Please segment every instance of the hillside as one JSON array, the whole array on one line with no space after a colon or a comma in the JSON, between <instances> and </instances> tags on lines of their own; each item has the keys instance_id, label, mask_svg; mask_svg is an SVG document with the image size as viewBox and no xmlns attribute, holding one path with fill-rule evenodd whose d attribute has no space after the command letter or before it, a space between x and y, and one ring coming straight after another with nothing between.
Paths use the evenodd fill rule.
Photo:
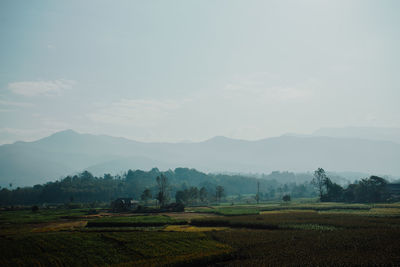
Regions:
<instances>
[{"instance_id":1,"label":"hillside","mask_svg":"<svg viewBox=\"0 0 400 267\"><path fill-rule=\"evenodd\" d=\"M66 130L33 142L17 142L13 144L0 146L0 185L5 186L11 182L15 185L31 185L56 179L62 176L87 169L97 175L101 175L106 172L116 173L130 169L149 169L156 167L165 170L169 168L184 167L194 168L208 172L260 172L268 173L275 170L287 170L297 172L312 171L318 167L322 167L329 171L337 171L360 172L381 175L400 175L400 166L397 161L400 157L400 144L392 142L351 138L341 138L310 136L306 137L290 136L283 136L254 141L237 140L224 137L216 137L199 143L146 143L108 136L100 135L81 134L70 130Z\"/></svg>"},{"instance_id":2,"label":"hillside","mask_svg":"<svg viewBox=\"0 0 400 267\"><path fill-rule=\"evenodd\" d=\"M379 140L390 141L395 142L400 144L400 128L394 128L372 127L345 127L341 128L323 128L319 129L312 134L315 136L325 136L339 138L359 138L373 140Z\"/></svg>"}]
</instances>

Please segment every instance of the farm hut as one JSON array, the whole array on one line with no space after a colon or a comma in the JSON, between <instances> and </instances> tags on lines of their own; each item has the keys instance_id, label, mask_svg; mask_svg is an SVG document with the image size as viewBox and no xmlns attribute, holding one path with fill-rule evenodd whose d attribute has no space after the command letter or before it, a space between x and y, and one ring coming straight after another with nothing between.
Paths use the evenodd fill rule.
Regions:
<instances>
[{"instance_id":1,"label":"farm hut","mask_svg":"<svg viewBox=\"0 0 400 267\"><path fill-rule=\"evenodd\" d=\"M134 200L131 198L118 198L111 203L111 207L113 211L127 211L132 210L137 208L138 202Z\"/></svg>"}]
</instances>

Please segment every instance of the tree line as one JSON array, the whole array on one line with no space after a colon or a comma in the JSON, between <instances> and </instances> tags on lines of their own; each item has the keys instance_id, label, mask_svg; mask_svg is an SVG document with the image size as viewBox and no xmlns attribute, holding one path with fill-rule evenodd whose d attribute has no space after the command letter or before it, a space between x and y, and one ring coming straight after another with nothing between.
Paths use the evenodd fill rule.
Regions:
<instances>
[{"instance_id":1,"label":"tree line","mask_svg":"<svg viewBox=\"0 0 400 267\"><path fill-rule=\"evenodd\" d=\"M320 201L327 202L327 201L342 202L372 203L385 202L391 201L391 196L387 186L388 185L388 181L381 177L375 176L370 176L369 178L365 178L348 185L345 188L338 184L333 182L326 174L325 169L319 168L314 172L314 176L312 183L317 189Z\"/></svg>"},{"instance_id":2,"label":"tree line","mask_svg":"<svg viewBox=\"0 0 400 267\"><path fill-rule=\"evenodd\" d=\"M186 190L191 187L195 187L202 191L202 198L207 191L208 200L215 196L217 186L223 187L225 191L228 191L233 194L238 193L248 194L252 192L252 184L255 184L257 179L239 175L223 175L205 174L194 169L182 168L161 172L156 167L149 171L135 170L129 170L121 175L117 175L105 174L99 177L94 175L87 171L66 177L57 181L40 184L28 187L20 187L12 189L4 188L0 189L0 205L25 205L45 203L64 203L77 202L81 203L102 202L109 202L122 197L128 197L138 200L143 198L149 200L149 197L156 199L161 199L165 202L175 198L177 192ZM164 177L168 180L168 190L162 190L165 194L159 196L159 187L162 183L163 178L160 177ZM275 187L278 183L275 181L264 181L265 187ZM223 196L219 193L217 196L218 200ZM187 202L185 194L183 201Z\"/></svg>"},{"instance_id":3,"label":"tree line","mask_svg":"<svg viewBox=\"0 0 400 267\"><path fill-rule=\"evenodd\" d=\"M175 196L175 203L185 205L207 204L211 202L220 202L222 197L226 196L225 195L223 186L217 185L215 188L215 193L204 187L204 186L199 189L194 186L176 191ZM169 182L167 177L163 174L162 174L156 178L157 187L158 191L154 197L158 202L159 206L162 207L166 206L171 200L171 186ZM153 198L152 191L148 188L146 188L141 195L141 200L147 205Z\"/></svg>"},{"instance_id":4,"label":"tree line","mask_svg":"<svg viewBox=\"0 0 400 267\"><path fill-rule=\"evenodd\" d=\"M162 172L155 168L149 171L135 170L130 170L120 175L105 174L99 178L87 171L45 184L13 189L4 188L0 189L0 205L25 205L47 203L78 203L109 202L122 197L128 197L145 202L156 199L161 203L175 202L190 205L220 202L224 197L229 195L229 200L233 202L255 202L277 200L296 198L302 198L319 197L321 201L370 202L380 202L387 201L389 197L385 188L387 181L382 178L375 176L363 179L344 187L334 182L321 168L308 176L308 181L303 181L307 175L303 174L299 175L287 172L274 172L269 175L256 178L243 175L213 174L205 174L194 169L182 168ZM293 182L279 183L280 178L286 181L291 177L295 180Z\"/></svg>"}]
</instances>

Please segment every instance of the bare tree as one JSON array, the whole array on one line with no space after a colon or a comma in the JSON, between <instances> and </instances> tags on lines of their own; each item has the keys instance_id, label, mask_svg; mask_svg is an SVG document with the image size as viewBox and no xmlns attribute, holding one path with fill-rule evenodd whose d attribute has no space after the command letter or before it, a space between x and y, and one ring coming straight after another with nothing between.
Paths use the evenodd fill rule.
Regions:
<instances>
[{"instance_id":1,"label":"bare tree","mask_svg":"<svg viewBox=\"0 0 400 267\"><path fill-rule=\"evenodd\" d=\"M156 178L157 183L159 190L159 192L157 196L157 200L159 201L161 207L165 206L168 203L169 199L169 185L167 177L164 175L162 174Z\"/></svg>"},{"instance_id":2,"label":"bare tree","mask_svg":"<svg viewBox=\"0 0 400 267\"><path fill-rule=\"evenodd\" d=\"M312 181L312 183L317 189L319 194L320 200L322 199L325 191L324 189L326 185L326 183L329 178L327 177L325 172L324 169L320 168L319 168L315 171L314 172L314 177Z\"/></svg>"}]
</instances>

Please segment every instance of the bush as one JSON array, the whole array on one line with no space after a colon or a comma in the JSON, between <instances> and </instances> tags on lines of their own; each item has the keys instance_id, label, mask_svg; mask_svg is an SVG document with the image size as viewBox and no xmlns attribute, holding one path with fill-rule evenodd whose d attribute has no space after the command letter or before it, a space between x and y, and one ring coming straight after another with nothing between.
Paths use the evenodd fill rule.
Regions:
<instances>
[{"instance_id":1,"label":"bush","mask_svg":"<svg viewBox=\"0 0 400 267\"><path fill-rule=\"evenodd\" d=\"M93 215L98 214L98 211L95 209L89 209L86 214L89 215Z\"/></svg>"},{"instance_id":2,"label":"bush","mask_svg":"<svg viewBox=\"0 0 400 267\"><path fill-rule=\"evenodd\" d=\"M165 206L160 210L164 211L181 212L185 211L184 210L184 204L180 203L173 203L169 204Z\"/></svg>"},{"instance_id":3,"label":"bush","mask_svg":"<svg viewBox=\"0 0 400 267\"><path fill-rule=\"evenodd\" d=\"M78 203L68 203L66 204L65 204L68 209L78 209L82 208L82 205Z\"/></svg>"},{"instance_id":4,"label":"bush","mask_svg":"<svg viewBox=\"0 0 400 267\"><path fill-rule=\"evenodd\" d=\"M36 205L35 205L31 207L32 212L36 212L39 211L39 207Z\"/></svg>"}]
</instances>

